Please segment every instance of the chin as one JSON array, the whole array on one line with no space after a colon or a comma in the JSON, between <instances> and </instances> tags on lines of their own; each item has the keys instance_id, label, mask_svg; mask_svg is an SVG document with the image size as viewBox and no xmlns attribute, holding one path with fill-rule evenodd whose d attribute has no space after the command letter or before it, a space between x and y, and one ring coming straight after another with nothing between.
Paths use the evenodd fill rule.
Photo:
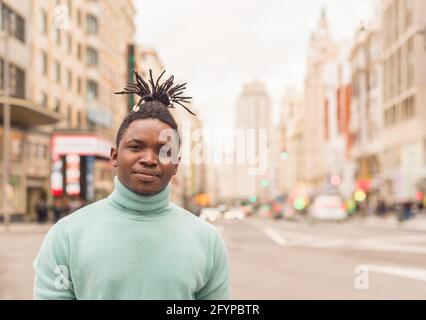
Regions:
<instances>
[{"instance_id":1,"label":"chin","mask_svg":"<svg viewBox=\"0 0 426 320\"><path fill-rule=\"evenodd\" d=\"M158 186L146 187L148 186L140 187L139 185L139 187L132 189L138 194L144 196L150 196L155 194L162 190L162 188Z\"/></svg>"}]
</instances>

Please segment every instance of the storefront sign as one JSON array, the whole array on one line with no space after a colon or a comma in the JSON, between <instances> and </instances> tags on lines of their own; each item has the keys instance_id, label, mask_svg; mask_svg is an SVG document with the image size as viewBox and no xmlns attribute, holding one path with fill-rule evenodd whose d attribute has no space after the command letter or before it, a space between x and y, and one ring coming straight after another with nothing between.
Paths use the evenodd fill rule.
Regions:
<instances>
[{"instance_id":1,"label":"storefront sign","mask_svg":"<svg viewBox=\"0 0 426 320\"><path fill-rule=\"evenodd\" d=\"M100 138L94 135L54 135L52 138L52 159L55 159L60 156L63 155L73 154L89 156L97 156L105 158L110 158L110 151L112 144L112 142L106 139Z\"/></svg>"}]
</instances>

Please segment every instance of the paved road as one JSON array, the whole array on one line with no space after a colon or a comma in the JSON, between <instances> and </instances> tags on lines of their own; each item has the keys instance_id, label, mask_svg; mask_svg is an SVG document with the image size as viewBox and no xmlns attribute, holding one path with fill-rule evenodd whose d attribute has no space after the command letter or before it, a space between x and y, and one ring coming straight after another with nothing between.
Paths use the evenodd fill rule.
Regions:
<instances>
[{"instance_id":1,"label":"paved road","mask_svg":"<svg viewBox=\"0 0 426 320\"><path fill-rule=\"evenodd\" d=\"M322 223L311 225L303 221L293 222L251 218L241 221L220 221L215 224L227 243L231 259L232 290L234 299L426 299L426 229L403 229L389 224L357 222L337 223ZM13 227L12 232L7 234L0 229L0 299L31 299L33 277L32 262L49 226L20 225Z\"/></svg>"},{"instance_id":2,"label":"paved road","mask_svg":"<svg viewBox=\"0 0 426 320\"><path fill-rule=\"evenodd\" d=\"M320 223L312 225L302 221L294 222L251 219L241 221L222 221L215 224L225 239L230 251L233 295L234 299L426 299L426 231L411 231L393 227L383 227L377 224L373 225L362 222L334 223Z\"/></svg>"},{"instance_id":3,"label":"paved road","mask_svg":"<svg viewBox=\"0 0 426 320\"><path fill-rule=\"evenodd\" d=\"M0 299L32 299L33 270L32 263L37 254L39 248L49 226L27 225L13 225L9 233L5 233L3 228L0 229Z\"/></svg>"}]
</instances>

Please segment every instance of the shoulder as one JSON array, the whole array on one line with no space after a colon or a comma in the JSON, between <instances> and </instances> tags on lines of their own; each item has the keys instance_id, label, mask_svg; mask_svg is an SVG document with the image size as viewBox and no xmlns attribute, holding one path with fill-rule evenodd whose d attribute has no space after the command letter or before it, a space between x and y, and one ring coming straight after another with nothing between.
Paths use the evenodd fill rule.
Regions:
<instances>
[{"instance_id":1,"label":"shoulder","mask_svg":"<svg viewBox=\"0 0 426 320\"><path fill-rule=\"evenodd\" d=\"M176 213L174 217L180 220L179 222L185 224L185 228L186 227L193 232L215 238L219 234L215 226L201 219L191 212L173 203L170 204L174 207Z\"/></svg>"},{"instance_id":2,"label":"shoulder","mask_svg":"<svg viewBox=\"0 0 426 320\"><path fill-rule=\"evenodd\" d=\"M101 200L97 201L81 208L70 214L60 219L55 225L58 229L62 229L66 233L72 232L75 228L79 228L83 226L88 226L91 221L95 221L97 217L105 211L105 204L106 198Z\"/></svg>"}]
</instances>

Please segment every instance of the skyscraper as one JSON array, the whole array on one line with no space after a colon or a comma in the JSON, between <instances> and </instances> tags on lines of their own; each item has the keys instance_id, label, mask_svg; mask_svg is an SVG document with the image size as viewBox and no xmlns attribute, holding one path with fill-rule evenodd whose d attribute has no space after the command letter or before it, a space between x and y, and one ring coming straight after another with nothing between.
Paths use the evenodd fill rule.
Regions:
<instances>
[{"instance_id":1,"label":"skyscraper","mask_svg":"<svg viewBox=\"0 0 426 320\"><path fill-rule=\"evenodd\" d=\"M235 199L247 200L251 197L255 197L261 202L267 201L273 195L272 172L273 166L271 156L271 144L272 136L271 101L264 84L258 81L254 81L244 85L241 93L237 100L236 113L236 123L235 128L243 133L245 140L245 146L242 145L244 139L237 139L236 142L234 152L235 179L233 179L235 194ZM238 157L242 155L243 149L245 152L245 163L238 163Z\"/></svg>"},{"instance_id":2,"label":"skyscraper","mask_svg":"<svg viewBox=\"0 0 426 320\"><path fill-rule=\"evenodd\" d=\"M311 35L306 63L305 88L305 122L303 138L304 139L303 166L305 171L303 177L310 191L315 191L324 186L326 171L325 145L326 139L326 126L325 107L324 103L325 99L324 84L324 65L337 57L337 46L331 39L328 28L328 24L325 11L323 8L317 29Z\"/></svg>"}]
</instances>

